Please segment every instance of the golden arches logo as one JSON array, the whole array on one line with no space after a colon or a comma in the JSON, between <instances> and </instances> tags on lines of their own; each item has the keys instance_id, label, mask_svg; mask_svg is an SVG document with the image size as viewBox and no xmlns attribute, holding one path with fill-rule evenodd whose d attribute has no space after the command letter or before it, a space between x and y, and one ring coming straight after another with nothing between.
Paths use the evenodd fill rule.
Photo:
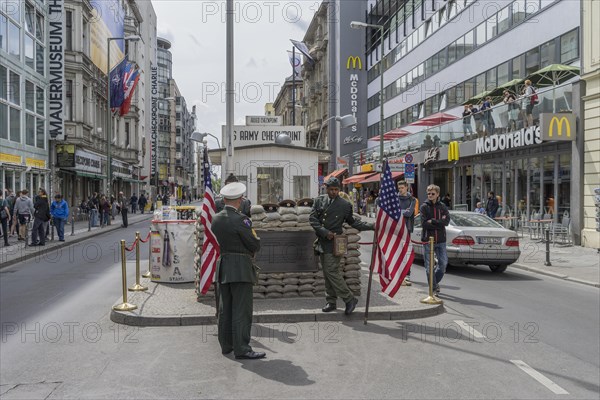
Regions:
<instances>
[{"instance_id":1,"label":"golden arches logo","mask_svg":"<svg viewBox=\"0 0 600 400\"><path fill-rule=\"evenodd\" d=\"M362 70L362 61L360 57L361 56L349 56L347 60L347 64L346 68L348 69L352 68L353 69L357 69Z\"/></svg>"},{"instance_id":2,"label":"golden arches logo","mask_svg":"<svg viewBox=\"0 0 600 400\"><path fill-rule=\"evenodd\" d=\"M554 125L556 122L557 128L557 136L562 136L563 122L566 126L566 137L571 137L571 129L570 124L567 118L562 116L559 120L559 118L555 116L551 120L549 126L548 133L549 137L552 137L554 132Z\"/></svg>"},{"instance_id":3,"label":"golden arches logo","mask_svg":"<svg viewBox=\"0 0 600 400\"><path fill-rule=\"evenodd\" d=\"M454 161L458 161L460 157L459 147L459 143L457 141L453 141L449 143L448 152L448 160L449 162Z\"/></svg>"}]
</instances>

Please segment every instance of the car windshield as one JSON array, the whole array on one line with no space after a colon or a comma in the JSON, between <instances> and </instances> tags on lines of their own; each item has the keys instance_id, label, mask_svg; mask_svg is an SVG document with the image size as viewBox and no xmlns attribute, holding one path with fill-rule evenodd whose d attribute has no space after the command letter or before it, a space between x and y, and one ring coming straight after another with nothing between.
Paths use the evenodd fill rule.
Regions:
<instances>
[{"instance_id":1,"label":"car windshield","mask_svg":"<svg viewBox=\"0 0 600 400\"><path fill-rule=\"evenodd\" d=\"M501 228L502 226L488 217L480 214L474 213L451 213L451 224L456 226L467 227L476 227Z\"/></svg>"}]
</instances>

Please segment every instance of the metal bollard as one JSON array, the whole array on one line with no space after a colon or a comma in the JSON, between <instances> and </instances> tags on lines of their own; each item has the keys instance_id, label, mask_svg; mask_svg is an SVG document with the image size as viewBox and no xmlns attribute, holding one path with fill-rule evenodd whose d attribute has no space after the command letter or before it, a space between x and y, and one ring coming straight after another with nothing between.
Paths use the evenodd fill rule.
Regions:
<instances>
[{"instance_id":1,"label":"metal bollard","mask_svg":"<svg viewBox=\"0 0 600 400\"><path fill-rule=\"evenodd\" d=\"M92 214L92 210L89 210L87 216L88 214L88 232L91 231L91 225L92 217L91 219Z\"/></svg>"},{"instance_id":2,"label":"metal bollard","mask_svg":"<svg viewBox=\"0 0 600 400\"><path fill-rule=\"evenodd\" d=\"M125 240L121 240L121 248L122 270L122 283L123 299L123 303L113 306L113 310L122 311L131 311L136 309L138 307L135 305L127 303L127 288L126 263L125 244Z\"/></svg>"},{"instance_id":3,"label":"metal bollard","mask_svg":"<svg viewBox=\"0 0 600 400\"><path fill-rule=\"evenodd\" d=\"M546 259L544 265L547 266L552 266L551 262L550 261L550 233L549 229L546 229L546 236L545 234L546 242Z\"/></svg>"},{"instance_id":4,"label":"metal bollard","mask_svg":"<svg viewBox=\"0 0 600 400\"><path fill-rule=\"evenodd\" d=\"M144 291L148 290L148 287L142 286L140 283L140 244L141 244L139 230L136 234L136 284L129 288L129 291Z\"/></svg>"},{"instance_id":5,"label":"metal bollard","mask_svg":"<svg viewBox=\"0 0 600 400\"><path fill-rule=\"evenodd\" d=\"M54 241L54 235L55 231L54 218L51 218L49 224L50 222L51 237L51 241Z\"/></svg>"},{"instance_id":6,"label":"metal bollard","mask_svg":"<svg viewBox=\"0 0 600 400\"><path fill-rule=\"evenodd\" d=\"M74 236L75 234L75 225L74 214L72 214L71 217L71 236Z\"/></svg>"},{"instance_id":7,"label":"metal bollard","mask_svg":"<svg viewBox=\"0 0 600 400\"><path fill-rule=\"evenodd\" d=\"M420 300L421 303L428 304L443 304L443 301L436 297L433 292L433 283L435 262L434 253L434 238L430 236L429 239L430 250L429 269L429 296L424 299Z\"/></svg>"},{"instance_id":8,"label":"metal bollard","mask_svg":"<svg viewBox=\"0 0 600 400\"><path fill-rule=\"evenodd\" d=\"M141 276L145 278L150 278L151 274L152 251L151 241L151 237L152 233L150 231L150 237L148 241L148 270Z\"/></svg>"}]
</instances>

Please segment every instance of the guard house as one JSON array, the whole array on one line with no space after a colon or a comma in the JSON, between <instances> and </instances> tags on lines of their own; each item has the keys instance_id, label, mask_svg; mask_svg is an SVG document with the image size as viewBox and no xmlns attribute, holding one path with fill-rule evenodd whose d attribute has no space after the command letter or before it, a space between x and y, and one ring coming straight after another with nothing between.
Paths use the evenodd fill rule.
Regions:
<instances>
[{"instance_id":1,"label":"guard house","mask_svg":"<svg viewBox=\"0 0 600 400\"><path fill-rule=\"evenodd\" d=\"M246 125L233 127L233 143L234 151L232 161L234 172L238 179L247 186L247 196L253 204L278 203L285 199L315 198L319 193L319 162L327 161L331 155L330 151L321 149L307 148L305 128L301 126L286 126L276 125L278 121L260 121L253 117L247 117ZM208 150L212 164L221 166L223 181L225 178L226 148ZM226 144L225 135L225 127L223 127L223 138L222 143ZM275 119L281 117L261 117ZM258 121L259 125L253 125L254 121Z\"/></svg>"}]
</instances>

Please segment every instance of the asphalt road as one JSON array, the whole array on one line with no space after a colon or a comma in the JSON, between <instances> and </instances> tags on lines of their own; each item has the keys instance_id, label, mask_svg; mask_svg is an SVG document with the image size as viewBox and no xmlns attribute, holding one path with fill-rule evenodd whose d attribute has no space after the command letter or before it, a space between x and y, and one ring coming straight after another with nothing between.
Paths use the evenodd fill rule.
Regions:
<instances>
[{"instance_id":1,"label":"asphalt road","mask_svg":"<svg viewBox=\"0 0 600 400\"><path fill-rule=\"evenodd\" d=\"M447 312L433 318L409 321L329 323L275 324L254 326L253 347L268 352L267 359L259 361L238 361L220 354L214 326L151 328L135 328L116 325L109 320L110 307L121 294L120 269L116 244L122 237L130 243L136 229L144 230L138 225L82 243L53 262L48 258L21 263L2 270L0 274L0 320L2 327L0 354L0 397L5 398L332 398L457 398L598 399L600 380L600 295L597 288L509 269L504 274L492 274L487 267L451 269L442 282L442 295ZM425 289L424 268L414 265L413 281ZM364 251L362 260L369 260L369 251ZM371 233L366 233L363 240L369 240Z\"/></svg>"}]
</instances>

